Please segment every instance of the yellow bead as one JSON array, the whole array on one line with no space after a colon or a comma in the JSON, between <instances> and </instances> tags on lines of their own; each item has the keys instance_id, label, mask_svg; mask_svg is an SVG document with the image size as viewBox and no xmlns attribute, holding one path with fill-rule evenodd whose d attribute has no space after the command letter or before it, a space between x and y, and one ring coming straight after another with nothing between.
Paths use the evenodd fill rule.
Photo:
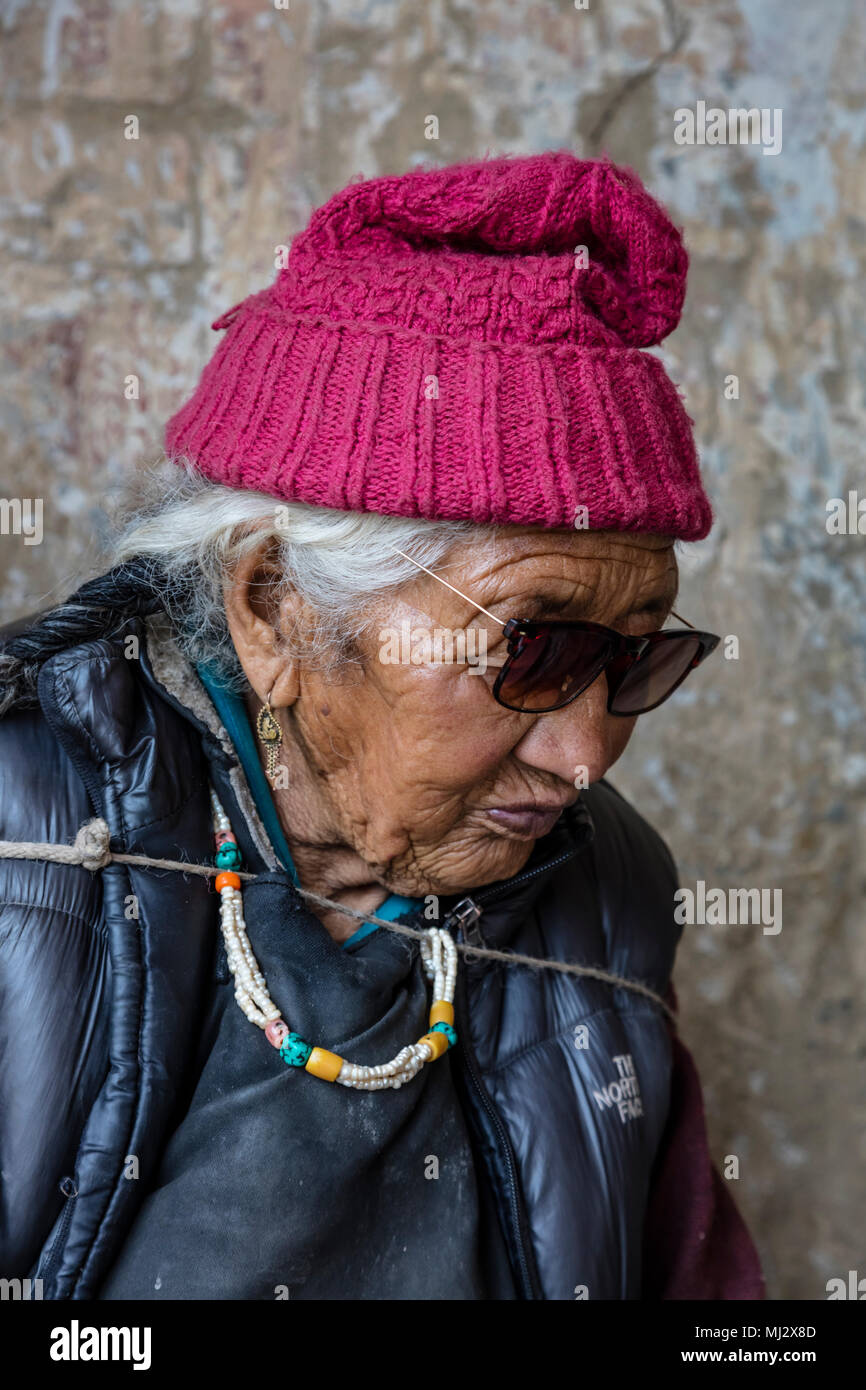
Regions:
<instances>
[{"instance_id":1,"label":"yellow bead","mask_svg":"<svg viewBox=\"0 0 866 1390\"><path fill-rule=\"evenodd\" d=\"M444 1022L452 1026L454 1023L454 1007L452 1003L445 1001L435 1001L431 1007L429 1020L431 1028L438 1022Z\"/></svg>"},{"instance_id":2,"label":"yellow bead","mask_svg":"<svg viewBox=\"0 0 866 1390\"><path fill-rule=\"evenodd\" d=\"M334 1082L339 1074L343 1064L343 1059L330 1051L318 1047L314 1047L305 1065L305 1069L310 1073L326 1081Z\"/></svg>"},{"instance_id":3,"label":"yellow bead","mask_svg":"<svg viewBox=\"0 0 866 1390\"><path fill-rule=\"evenodd\" d=\"M441 1032L432 1032L425 1035L417 1041L420 1043L430 1044L433 1054L431 1061L436 1059L448 1050L448 1038Z\"/></svg>"}]
</instances>

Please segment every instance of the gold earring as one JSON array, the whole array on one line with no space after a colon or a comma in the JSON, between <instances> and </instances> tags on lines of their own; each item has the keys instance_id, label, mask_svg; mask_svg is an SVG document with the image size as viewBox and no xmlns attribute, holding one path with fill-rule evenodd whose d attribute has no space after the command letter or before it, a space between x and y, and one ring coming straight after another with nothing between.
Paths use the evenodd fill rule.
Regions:
<instances>
[{"instance_id":1,"label":"gold earring","mask_svg":"<svg viewBox=\"0 0 866 1390\"><path fill-rule=\"evenodd\" d=\"M282 743L282 733L278 722L271 708L268 695L260 710L256 722L257 733L266 750L266 774L269 779L274 779L280 747Z\"/></svg>"}]
</instances>

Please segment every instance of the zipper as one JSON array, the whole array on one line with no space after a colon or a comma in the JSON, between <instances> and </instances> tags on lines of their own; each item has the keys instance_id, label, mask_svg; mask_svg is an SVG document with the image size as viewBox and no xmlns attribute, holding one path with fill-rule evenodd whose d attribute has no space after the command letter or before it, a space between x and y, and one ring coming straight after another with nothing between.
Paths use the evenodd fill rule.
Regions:
<instances>
[{"instance_id":1,"label":"zipper","mask_svg":"<svg viewBox=\"0 0 866 1390\"><path fill-rule=\"evenodd\" d=\"M455 1021L457 1025L463 1074L468 1080L478 1103L494 1129L507 1172L509 1208L518 1267L516 1271L522 1296L526 1300L537 1300L537 1277L533 1276L534 1261L528 1251L525 1236L527 1218L518 1183L516 1161L508 1133L483 1082L471 1042L465 996L465 981L455 997ZM477 923L483 912L482 902L486 903L507 889L505 885L463 899L448 913L443 924L448 929L459 928L459 936L466 945L484 945ZM526 871L508 882L508 889L571 857L566 854L555 860Z\"/></svg>"},{"instance_id":2,"label":"zipper","mask_svg":"<svg viewBox=\"0 0 866 1390\"><path fill-rule=\"evenodd\" d=\"M488 1118L497 1137L508 1176L508 1200L518 1267L516 1271L523 1298L528 1301L541 1298L535 1262L526 1242L527 1217L518 1182L516 1160L511 1142L502 1120L483 1082L475 1053L470 1040L464 981L455 998L455 1020L458 1026L462 1072L469 1082L479 1105ZM484 941L477 923L487 905L517 887L565 863L575 855L577 849L573 846L554 858L523 872L505 882L461 899L445 917L442 925L452 932L456 929L463 944L483 947Z\"/></svg>"},{"instance_id":3,"label":"zipper","mask_svg":"<svg viewBox=\"0 0 866 1390\"><path fill-rule=\"evenodd\" d=\"M65 1244L78 1195L78 1189L73 1176L63 1177L59 1185L61 1191L66 1198L66 1205L62 1213L56 1236L41 1268L37 1268L36 1277L46 1279L50 1277L59 1261Z\"/></svg>"},{"instance_id":4,"label":"zipper","mask_svg":"<svg viewBox=\"0 0 866 1390\"><path fill-rule=\"evenodd\" d=\"M526 870L504 883L479 892L475 896L475 902L486 904L498 897L509 892L515 887L524 883L544 872L548 872L566 862L574 856L576 852L575 848L570 848L552 860L548 860L532 869Z\"/></svg>"},{"instance_id":5,"label":"zipper","mask_svg":"<svg viewBox=\"0 0 866 1390\"><path fill-rule=\"evenodd\" d=\"M518 1184L516 1162L510 1140L501 1119L483 1083L469 1036L469 1030L464 994L465 985L458 992L455 1010L460 1046L463 1073L469 1080L477 1100L489 1119L496 1133L508 1175L508 1196L514 1241L518 1262L518 1282L524 1300L534 1300L541 1296L537 1292L537 1278L533 1274L534 1260L528 1251L525 1238L527 1219Z\"/></svg>"},{"instance_id":6,"label":"zipper","mask_svg":"<svg viewBox=\"0 0 866 1390\"><path fill-rule=\"evenodd\" d=\"M571 848L554 858L523 872L501 884L493 886L461 899L446 915L442 925L448 929L459 928L462 941L467 945L484 946L484 941L476 925L485 907L491 902L542 873L555 869L573 857L577 850Z\"/></svg>"}]
</instances>

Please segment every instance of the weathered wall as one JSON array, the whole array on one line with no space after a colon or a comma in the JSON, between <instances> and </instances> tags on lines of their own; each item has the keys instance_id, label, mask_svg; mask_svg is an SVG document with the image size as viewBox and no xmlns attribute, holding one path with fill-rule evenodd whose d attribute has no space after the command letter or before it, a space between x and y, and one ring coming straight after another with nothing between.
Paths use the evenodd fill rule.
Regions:
<instances>
[{"instance_id":1,"label":"weathered wall","mask_svg":"<svg viewBox=\"0 0 866 1390\"><path fill-rule=\"evenodd\" d=\"M739 1156L741 1177L731 1184L760 1244L772 1297L823 1298L826 1279L864 1264L864 883L864 536L827 534L826 499L866 488L860 443L866 426L863 371L866 15L854 0L809 7L782 0L591 0L583 13L569 0L504 4L481 0L292 0L286 12L264 1L5 0L2 31L2 484L0 494L44 498L44 543L0 536L5 618L15 617L63 593L98 566L103 502L136 462L159 453L163 420L180 404L216 341L208 326L217 313L272 278L274 248L303 227L312 208L354 176L402 171L414 162L564 147L633 164L683 227L692 260L688 311L663 353L695 419L718 525L706 543L683 550L681 612L692 621L739 639L739 659L719 658L667 707L644 720L613 778L665 833L686 883L783 890L783 930L771 935L759 925L687 927L677 972L685 1032L703 1073L715 1157ZM673 111L698 103L783 109L781 153L746 144L677 145ZM439 117L439 141L424 139L425 116ZM139 376L140 399L125 400L124 379ZM138 116L139 140L123 138L127 116ZM739 398L726 399L725 379L738 377Z\"/></svg>"}]
</instances>

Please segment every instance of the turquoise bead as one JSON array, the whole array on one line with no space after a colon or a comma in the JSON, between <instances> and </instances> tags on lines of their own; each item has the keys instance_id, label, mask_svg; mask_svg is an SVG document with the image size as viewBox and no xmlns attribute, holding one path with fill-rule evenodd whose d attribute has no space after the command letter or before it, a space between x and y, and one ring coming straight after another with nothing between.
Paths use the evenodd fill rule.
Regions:
<instances>
[{"instance_id":1,"label":"turquoise bead","mask_svg":"<svg viewBox=\"0 0 866 1390\"><path fill-rule=\"evenodd\" d=\"M241 854L236 844L226 841L217 850L214 857L215 866L223 870L235 870L241 865Z\"/></svg>"},{"instance_id":2,"label":"turquoise bead","mask_svg":"<svg viewBox=\"0 0 866 1390\"><path fill-rule=\"evenodd\" d=\"M448 1041L450 1047L456 1046L457 1040L457 1034L455 1029L449 1024L443 1021L435 1023L430 1031L438 1031L444 1033Z\"/></svg>"},{"instance_id":3,"label":"turquoise bead","mask_svg":"<svg viewBox=\"0 0 866 1390\"><path fill-rule=\"evenodd\" d=\"M280 1055L287 1065L298 1067L304 1067L313 1049L299 1034L290 1031L286 1036L279 1050Z\"/></svg>"}]
</instances>

